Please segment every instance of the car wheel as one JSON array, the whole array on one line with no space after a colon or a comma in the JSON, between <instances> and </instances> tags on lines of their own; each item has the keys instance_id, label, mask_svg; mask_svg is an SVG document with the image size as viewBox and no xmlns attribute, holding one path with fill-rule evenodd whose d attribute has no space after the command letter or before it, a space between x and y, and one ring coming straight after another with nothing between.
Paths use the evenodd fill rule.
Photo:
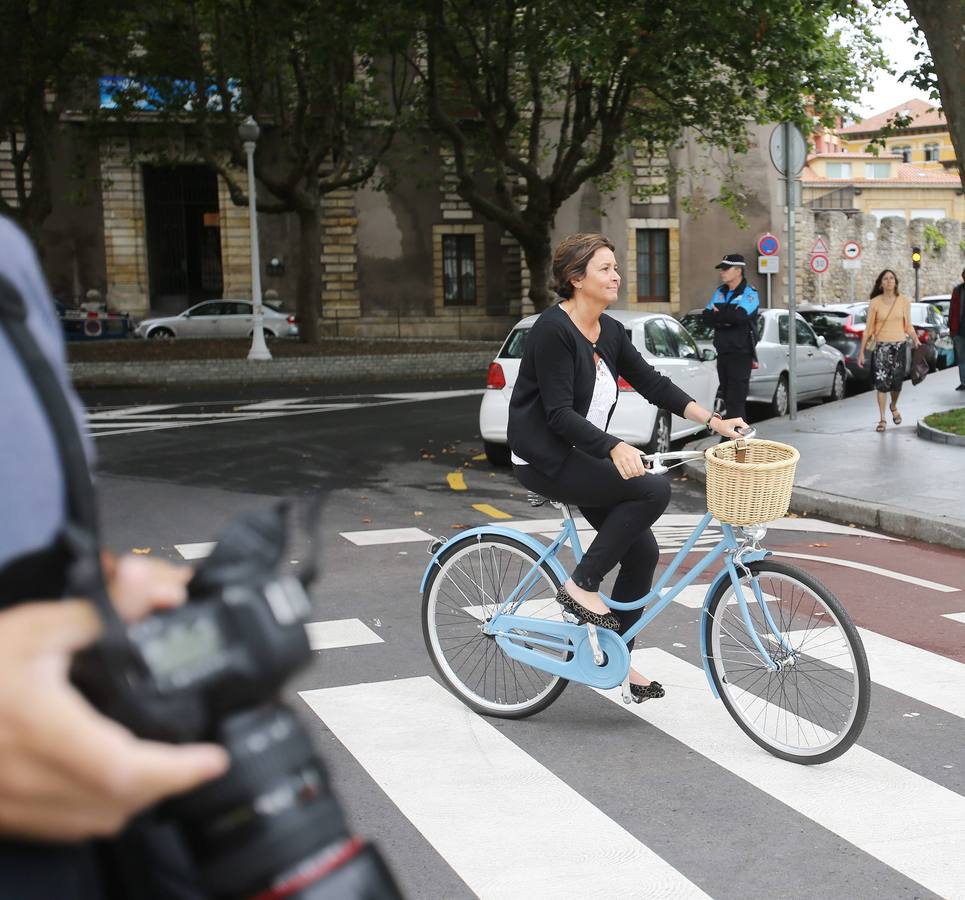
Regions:
<instances>
[{"instance_id":1,"label":"car wheel","mask_svg":"<svg viewBox=\"0 0 965 900\"><path fill-rule=\"evenodd\" d=\"M150 331L147 336L148 339L173 339L175 336L174 332L170 329L166 327L157 327Z\"/></svg>"},{"instance_id":2,"label":"car wheel","mask_svg":"<svg viewBox=\"0 0 965 900\"><path fill-rule=\"evenodd\" d=\"M788 377L786 374L781 374L770 405L770 410L773 417L782 417L788 414L789 402Z\"/></svg>"},{"instance_id":3,"label":"car wheel","mask_svg":"<svg viewBox=\"0 0 965 900\"><path fill-rule=\"evenodd\" d=\"M484 441L484 453L489 463L494 466L503 467L508 466L511 460L510 449L507 445Z\"/></svg>"},{"instance_id":4,"label":"car wheel","mask_svg":"<svg viewBox=\"0 0 965 900\"><path fill-rule=\"evenodd\" d=\"M650 440L643 448L646 453L664 453L670 451L671 439L671 422L669 413L665 411L659 411L655 421L652 435Z\"/></svg>"},{"instance_id":5,"label":"car wheel","mask_svg":"<svg viewBox=\"0 0 965 900\"><path fill-rule=\"evenodd\" d=\"M839 365L835 371L830 392L825 402L831 402L843 399L846 391L846 375L843 367Z\"/></svg>"}]
</instances>

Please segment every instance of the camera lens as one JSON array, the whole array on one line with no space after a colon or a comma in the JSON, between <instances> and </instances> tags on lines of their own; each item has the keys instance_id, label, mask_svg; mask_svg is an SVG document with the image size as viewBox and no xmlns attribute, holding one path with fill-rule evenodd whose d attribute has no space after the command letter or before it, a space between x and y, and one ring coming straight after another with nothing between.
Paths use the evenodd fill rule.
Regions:
<instances>
[{"instance_id":1,"label":"camera lens","mask_svg":"<svg viewBox=\"0 0 965 900\"><path fill-rule=\"evenodd\" d=\"M331 791L326 770L313 749L308 734L290 709L277 703L233 715L224 721L214 737L231 753L232 765L223 777L169 803L165 810L176 820L196 862L203 885L213 898L248 898L261 894L277 896L272 887L286 880L306 885L323 876L337 863L362 849L349 835L340 806ZM297 896L290 889L283 896Z\"/></svg>"}]
</instances>

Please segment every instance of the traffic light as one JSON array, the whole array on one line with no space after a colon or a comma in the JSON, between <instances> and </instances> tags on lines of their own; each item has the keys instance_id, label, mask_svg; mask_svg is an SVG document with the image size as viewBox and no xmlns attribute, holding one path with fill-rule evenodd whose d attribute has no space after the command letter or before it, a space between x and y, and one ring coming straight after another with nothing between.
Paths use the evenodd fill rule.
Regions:
<instances>
[{"instance_id":1,"label":"traffic light","mask_svg":"<svg viewBox=\"0 0 965 900\"><path fill-rule=\"evenodd\" d=\"M922 256L920 247L913 247L911 257L912 265L915 270L918 270L920 268Z\"/></svg>"}]
</instances>

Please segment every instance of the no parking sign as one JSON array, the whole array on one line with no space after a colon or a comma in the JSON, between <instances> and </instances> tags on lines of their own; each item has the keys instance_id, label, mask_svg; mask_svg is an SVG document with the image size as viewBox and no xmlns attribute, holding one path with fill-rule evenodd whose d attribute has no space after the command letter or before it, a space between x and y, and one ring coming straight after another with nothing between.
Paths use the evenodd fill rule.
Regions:
<instances>
[{"instance_id":1,"label":"no parking sign","mask_svg":"<svg viewBox=\"0 0 965 900\"><path fill-rule=\"evenodd\" d=\"M757 246L761 256L773 256L778 254L780 247L779 239L774 235L770 233L766 233L759 238Z\"/></svg>"}]
</instances>

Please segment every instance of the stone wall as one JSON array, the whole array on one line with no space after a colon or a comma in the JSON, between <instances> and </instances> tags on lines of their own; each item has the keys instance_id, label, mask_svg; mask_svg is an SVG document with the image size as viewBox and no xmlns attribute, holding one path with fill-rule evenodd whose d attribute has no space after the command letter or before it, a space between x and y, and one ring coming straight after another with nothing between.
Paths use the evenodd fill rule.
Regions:
<instances>
[{"instance_id":1,"label":"stone wall","mask_svg":"<svg viewBox=\"0 0 965 900\"><path fill-rule=\"evenodd\" d=\"M866 300L879 272L886 268L896 271L901 292L914 299L915 278L911 260L912 246L921 247L923 254L919 277L919 296L949 293L960 280L965 261L965 250L962 245L965 233L961 222L952 219L932 220L915 219L909 224L897 216L883 219L880 226L872 215L847 216L840 212L816 212L800 208L796 214L796 245L797 255L796 302L836 303L853 300ZM819 234L829 246L830 269L822 275L814 275L809 264L811 250ZM861 245L860 268L854 271L853 284L851 272L842 266L842 247L847 240L855 240ZM937 228L946 242L941 250L929 247L925 232L927 225ZM786 306L786 293L777 299Z\"/></svg>"}]
</instances>

